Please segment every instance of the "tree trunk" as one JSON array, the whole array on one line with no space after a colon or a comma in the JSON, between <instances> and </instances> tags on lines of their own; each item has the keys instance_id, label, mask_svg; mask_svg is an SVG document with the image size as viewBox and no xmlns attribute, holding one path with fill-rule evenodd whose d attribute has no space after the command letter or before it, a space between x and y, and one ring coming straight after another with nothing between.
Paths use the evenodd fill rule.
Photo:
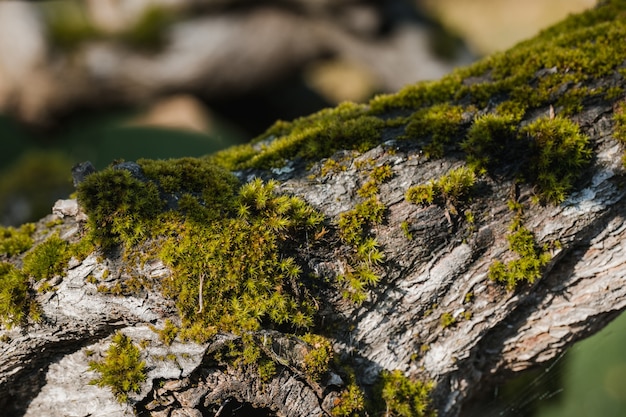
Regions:
<instances>
[{"instance_id":1,"label":"tree trunk","mask_svg":"<svg viewBox=\"0 0 626 417\"><path fill-rule=\"evenodd\" d=\"M324 228L283 249L280 257L294 257L302 269L324 281L316 286L295 282L281 289L296 295L314 290L317 309L311 330L330 339L336 360L317 378L307 370L307 355L317 347L304 341L301 329L276 324L252 331L221 332L200 344L178 339L168 346L150 326L161 328L167 317L180 324L173 301L151 286L117 295L99 291L89 277L110 288L120 282L127 286L133 277L165 281L173 275L171 263L154 258L146 262L127 256L122 248L94 252L79 262L75 257L52 283L53 290L33 295L42 308L42 320L3 330L0 342L0 403L9 415L121 415L190 416L257 415L302 416L337 415L351 382L357 384L371 403L394 407L376 390L383 370L399 370L412 381L434 381L430 406L440 416L458 416L472 398L516 373L556 358L573 343L599 330L626 307L626 236L622 157L620 104L626 82L622 76L626 55L613 40L626 34L623 6L615 0L567 21L531 41L432 84L414 86L397 95L372 100L366 112L388 123L381 129L377 144L352 146L351 137L330 137L332 155L287 154L285 167L266 169L239 161L234 173L245 182L254 176L279 180L279 192L298 196L325 216ZM588 138L586 163L572 169L577 173L562 202L535 171L545 133L532 130L536 120L558 123L572 122ZM142 347L148 376L138 393L129 392L129 402L119 404L108 390L88 384L98 375L88 367L89 359L105 352L114 332L120 329ZM502 105L526 104L519 118L511 116L513 131L499 131L502 148L480 151L500 161L473 167L476 178L466 195L445 191L439 180L470 161L473 130L485 114L507 115ZM383 220L366 220L362 234L375 239L386 260L378 265L373 251L360 258L340 221L349 212L372 196L384 204ZM56 231L63 240L78 241L91 224L74 199L58 202L52 215L38 223L34 237L38 243ZM427 130L441 122L423 115L446 106L463 107L454 128L443 141L443 155L433 153L438 132ZM361 304L341 295L357 292L340 279L365 264L378 277L378 284L366 286L366 298ZM244 346L253 343L277 371L265 379L256 366L223 358ZM513 268L511 261L531 259L539 265L539 278L528 269L517 284L494 282L496 260L504 268ZM418 204L407 200L407 190L418 184L434 185L435 197ZM289 134L271 131L265 147L250 144L256 158L271 151L271 142ZM571 180L571 170L563 173L570 156L557 153L557 163L548 169ZM515 250L516 233L529 232L531 248ZM26 255L6 256L7 261L21 268ZM535 65L529 78L518 77L527 61ZM366 182L375 182L376 190L364 198ZM392 176L374 174L376 167L389 167ZM453 113L444 113L444 123L455 117ZM557 152L568 146L563 142L556 144ZM508 59L514 68L502 67ZM205 307L216 301L204 299ZM372 413L363 409L353 415ZM322 157L333 156L334 164Z\"/></svg>"}]
</instances>

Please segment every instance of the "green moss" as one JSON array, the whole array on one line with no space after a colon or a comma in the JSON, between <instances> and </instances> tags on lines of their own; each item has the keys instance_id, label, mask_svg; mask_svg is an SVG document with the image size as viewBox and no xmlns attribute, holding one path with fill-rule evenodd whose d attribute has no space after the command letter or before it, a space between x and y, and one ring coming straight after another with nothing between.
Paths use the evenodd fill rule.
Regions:
<instances>
[{"instance_id":1,"label":"green moss","mask_svg":"<svg viewBox=\"0 0 626 417\"><path fill-rule=\"evenodd\" d=\"M414 238L410 229L410 225L408 221L403 221L401 224L401 228L404 235L407 240L411 240Z\"/></svg>"},{"instance_id":2,"label":"green moss","mask_svg":"<svg viewBox=\"0 0 626 417\"><path fill-rule=\"evenodd\" d=\"M330 362L333 357L333 350L330 341L326 338L317 334L307 333L300 338L312 347L305 355L304 360L304 370L309 377L315 381L320 381L323 376L328 372Z\"/></svg>"},{"instance_id":3,"label":"green moss","mask_svg":"<svg viewBox=\"0 0 626 417\"><path fill-rule=\"evenodd\" d=\"M485 172L506 162L505 155L512 157L511 152L514 148L517 131L517 125L519 121L516 117L508 113L504 115L492 113L477 117L468 131L465 139L461 144L461 148L466 152L468 165L475 170Z\"/></svg>"},{"instance_id":4,"label":"green moss","mask_svg":"<svg viewBox=\"0 0 626 417\"><path fill-rule=\"evenodd\" d=\"M59 237L57 233L54 233L43 242L34 248L24 257L23 272L38 281L44 279L51 278L58 275L62 275L71 255L69 249L69 244Z\"/></svg>"},{"instance_id":5,"label":"green moss","mask_svg":"<svg viewBox=\"0 0 626 417\"><path fill-rule=\"evenodd\" d=\"M54 45L64 49L74 49L87 40L95 39L101 36L100 32L90 23L84 6L80 2L72 1L66 2L57 2L45 3L40 6L47 26L48 37Z\"/></svg>"},{"instance_id":6,"label":"green moss","mask_svg":"<svg viewBox=\"0 0 626 417\"><path fill-rule=\"evenodd\" d=\"M364 151L372 148L378 145L385 122L379 118L368 114L367 106L346 102L332 109L326 109L307 117L303 117L290 122L278 121L251 144L237 147L219 152L211 158L214 162L230 170L254 167L261 168L279 167L284 165L286 161L296 158L312 161L321 159L330 156L338 150L345 149Z\"/></svg>"},{"instance_id":7,"label":"green moss","mask_svg":"<svg viewBox=\"0 0 626 417\"><path fill-rule=\"evenodd\" d=\"M152 330L156 332L159 336L159 338L165 345L170 346L173 342L179 333L179 329L170 319L166 319L164 325L163 329L158 329L151 327Z\"/></svg>"},{"instance_id":8,"label":"green moss","mask_svg":"<svg viewBox=\"0 0 626 417\"><path fill-rule=\"evenodd\" d=\"M613 115L614 127L613 133L613 137L619 141L623 144L626 144L626 102L621 102L615 107L615 111ZM622 157L622 164L626 169L626 153L624 153Z\"/></svg>"},{"instance_id":9,"label":"green moss","mask_svg":"<svg viewBox=\"0 0 626 417\"><path fill-rule=\"evenodd\" d=\"M445 328L450 327L456 324L456 320L452 314L448 312L446 312L441 315L440 322L441 327L445 329Z\"/></svg>"},{"instance_id":10,"label":"green moss","mask_svg":"<svg viewBox=\"0 0 626 417\"><path fill-rule=\"evenodd\" d=\"M17 228L0 226L0 255L5 255L10 257L24 252L29 249L30 249L33 244L32 235L34 233L36 226L32 223L28 223Z\"/></svg>"},{"instance_id":11,"label":"green moss","mask_svg":"<svg viewBox=\"0 0 626 417\"><path fill-rule=\"evenodd\" d=\"M362 413L365 409L365 400L364 395L360 388L354 383L350 383L341 393L339 397L336 401L332 410L332 415L335 417L357 417L362 415Z\"/></svg>"},{"instance_id":12,"label":"green moss","mask_svg":"<svg viewBox=\"0 0 626 417\"><path fill-rule=\"evenodd\" d=\"M436 413L431 406L430 394L434 385L429 382L413 381L408 378L399 370L394 371L382 371L380 377L380 381L377 387L376 391L380 392L380 396L384 402L375 404L373 415L389 415L407 417L435 417Z\"/></svg>"},{"instance_id":13,"label":"green moss","mask_svg":"<svg viewBox=\"0 0 626 417\"><path fill-rule=\"evenodd\" d=\"M202 322L206 328L222 331L256 330L264 320L277 325L290 325L296 328L311 327L314 310L312 300L300 299L292 293L291 288L297 287L302 270L293 258L281 254L284 245L298 234L317 227L322 218L300 199L274 193L275 182L264 183L258 179L243 186L234 201L235 205L229 217L223 217L207 224L193 221L191 216L186 220L181 220L177 235L164 243L160 256L174 271L174 277L163 284L164 293L176 301L185 326L192 326L194 322Z\"/></svg>"},{"instance_id":14,"label":"green moss","mask_svg":"<svg viewBox=\"0 0 626 417\"><path fill-rule=\"evenodd\" d=\"M405 131L405 137L411 139L423 140L425 143L423 149L425 157L440 158L445 154L445 147L452 142L460 132L461 124L463 120L463 116L468 110L461 106L455 106L448 103L443 103L420 109L411 116Z\"/></svg>"},{"instance_id":15,"label":"green moss","mask_svg":"<svg viewBox=\"0 0 626 417\"><path fill-rule=\"evenodd\" d=\"M97 372L101 375L89 382L100 387L109 387L118 400L121 402L127 401L129 392L139 393L141 387L141 383L146 380L146 366L145 362L141 360L141 354L138 348L134 345L129 337L118 331L113 337L112 341L104 356L103 360L99 361L91 361L88 368Z\"/></svg>"},{"instance_id":16,"label":"green moss","mask_svg":"<svg viewBox=\"0 0 626 417\"><path fill-rule=\"evenodd\" d=\"M507 237L509 249L517 255L517 258L505 263L496 260L490 267L488 275L489 279L506 285L507 290L514 290L521 282L533 283L542 276L543 267L547 265L551 258L551 256L548 245L538 246L533 235L527 228L523 226L523 219L521 209L518 205L514 204L514 208L518 211L515 218L510 227L510 233Z\"/></svg>"},{"instance_id":17,"label":"green moss","mask_svg":"<svg viewBox=\"0 0 626 417\"><path fill-rule=\"evenodd\" d=\"M23 324L29 316L34 320L38 320L40 314L39 307L29 294L28 277L22 272L9 263L0 262L0 324L10 328L15 325Z\"/></svg>"},{"instance_id":18,"label":"green moss","mask_svg":"<svg viewBox=\"0 0 626 417\"><path fill-rule=\"evenodd\" d=\"M432 203L444 204L451 214L455 215L459 213L456 209L467 203L470 197L476 181L476 176L473 170L466 167L460 167L452 170L437 180L433 180L428 184L423 184L410 187L407 191L405 196L407 201L417 204L434 204Z\"/></svg>"},{"instance_id":19,"label":"green moss","mask_svg":"<svg viewBox=\"0 0 626 417\"><path fill-rule=\"evenodd\" d=\"M557 204L563 201L572 189L583 168L589 163L592 155L588 137L580 133L578 126L570 120L558 116L554 118L539 118L521 129L520 134L530 140L531 159L530 164L530 176L538 186L542 198L549 202Z\"/></svg>"},{"instance_id":20,"label":"green moss","mask_svg":"<svg viewBox=\"0 0 626 417\"><path fill-rule=\"evenodd\" d=\"M122 243L130 246L139 242L146 238L146 233L151 227L157 215L161 210L163 203L160 199L157 185L152 182L144 182L136 178L127 170L109 167L95 175L90 175L78 186L77 197L79 202L88 216L88 223L94 242L106 249Z\"/></svg>"}]
</instances>

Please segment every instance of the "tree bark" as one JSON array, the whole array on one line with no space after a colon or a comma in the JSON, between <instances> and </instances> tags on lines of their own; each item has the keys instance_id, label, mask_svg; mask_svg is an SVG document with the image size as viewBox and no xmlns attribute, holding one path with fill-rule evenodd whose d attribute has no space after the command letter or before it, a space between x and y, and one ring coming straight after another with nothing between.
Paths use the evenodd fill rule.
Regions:
<instances>
[{"instance_id":1,"label":"tree bark","mask_svg":"<svg viewBox=\"0 0 626 417\"><path fill-rule=\"evenodd\" d=\"M582 109L570 117L590 139L594 156L568 198L560 205L531 203L537 189L510 175L481 175L474 195L465 208L474 214L474 223L462 219L463 213L453 215L446 205L415 205L404 199L410 185L429 183L463 164L458 150L438 159L424 157L418 143L399 140L393 128L383 135L384 142L364 153L339 152L334 159L347 161L345 170L320 175L321 161L308 170L301 161L293 160L282 170L237 172L241 178L257 175L280 180L280 191L301 197L327 217L329 232L322 245L298 256L318 276L333 279L344 271L347 246L338 238L337 218L361 200L356 192L367 178L362 166L391 166L393 177L380 185L378 196L386 208L385 220L372 229L386 257L378 285L369 288L367 301L359 305L344 299L339 292L329 292L319 301L318 326L331 340L339 363L352 363L355 381L369 394L382 370L399 370L411 379L435 381L431 404L440 416L458 416L473 397L517 373L555 358L576 341L598 331L626 307L626 215L622 145L614 139L616 100L584 98ZM312 348L298 337L276 330L263 330L249 334L278 368L271 381L264 381L250 368L226 365L214 358L227 346L240 343L241 335L219 334L203 345L176 341L166 348L149 326L177 315L174 306L158 292L146 290L137 295L115 296L101 293L85 280L90 275L101 277L105 269L112 271L107 279L110 283L136 276L165 279L172 273L160 260L142 264L115 254L93 253L81 262L70 262L54 291L35 296L43 309L43 322L3 331L0 343L0 406L10 415L81 415L132 414L161 416L242 415L255 407L257 415L298 416L330 415L349 380L336 365L318 382L303 371L304 358ZM140 393L130 395L130 404L118 404L110 392L88 384L95 374L88 370L86 352L103 353L113 332L119 328L134 340L150 340L143 354L149 371ZM539 280L510 290L487 279L494 260L508 261L512 256L507 238L517 213L506 203L512 199L524 207L524 226L531 231L539 245L547 244L552 255ZM38 223L39 237L47 236L46 223L55 219L61 223L54 226L64 240L75 240L84 232L85 218L75 200L58 202L52 215ZM626 84L617 69L588 82L599 88L605 86L624 88ZM549 102L528 111L522 123L563 111ZM553 103L576 86L569 84L552 98ZM550 74L549 70L537 73L531 82L537 84ZM454 318L452 325L443 325L442 317ZM155 359L172 353L173 360ZM19 266L21 257L8 259Z\"/></svg>"}]
</instances>

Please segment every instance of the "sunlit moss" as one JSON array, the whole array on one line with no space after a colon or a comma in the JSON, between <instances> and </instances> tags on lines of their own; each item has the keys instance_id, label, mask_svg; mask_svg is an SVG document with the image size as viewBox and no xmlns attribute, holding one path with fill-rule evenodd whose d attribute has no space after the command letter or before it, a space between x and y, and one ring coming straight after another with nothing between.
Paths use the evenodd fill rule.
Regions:
<instances>
[{"instance_id":1,"label":"sunlit moss","mask_svg":"<svg viewBox=\"0 0 626 417\"><path fill-rule=\"evenodd\" d=\"M44 279L52 278L54 276L63 274L71 255L68 249L69 244L64 240L59 237L57 233L54 233L43 242L34 248L24 257L23 272L38 281Z\"/></svg>"},{"instance_id":2,"label":"sunlit moss","mask_svg":"<svg viewBox=\"0 0 626 417\"><path fill-rule=\"evenodd\" d=\"M33 244L32 235L34 233L36 226L32 223L28 223L17 228L0 226L0 255L6 255L10 257L24 252L30 248Z\"/></svg>"},{"instance_id":3,"label":"sunlit moss","mask_svg":"<svg viewBox=\"0 0 626 417\"><path fill-rule=\"evenodd\" d=\"M446 208L454 215L458 214L458 208L467 203L476 182L476 176L473 170L466 167L460 167L450 171L439 179L430 181L428 184L422 184L410 187L406 192L405 196L407 201L417 204L430 204L437 203L446 205Z\"/></svg>"},{"instance_id":4,"label":"sunlit moss","mask_svg":"<svg viewBox=\"0 0 626 417\"><path fill-rule=\"evenodd\" d=\"M29 293L28 277L21 271L8 263L0 262L0 324L10 328L15 325L23 324L28 317L36 321L39 319L40 313L38 304L32 298Z\"/></svg>"},{"instance_id":5,"label":"sunlit moss","mask_svg":"<svg viewBox=\"0 0 626 417\"><path fill-rule=\"evenodd\" d=\"M407 417L433 417L437 415L431 404L430 393L433 388L433 383L416 380L414 381L408 378L399 370L394 371L385 371L381 372L379 384L376 387L384 403L378 403L373 406L375 410L373 415L389 415Z\"/></svg>"},{"instance_id":6,"label":"sunlit moss","mask_svg":"<svg viewBox=\"0 0 626 417\"><path fill-rule=\"evenodd\" d=\"M141 387L141 383L146 380L146 366L145 361L141 360L141 351L134 345L129 337L118 331L114 336L110 345L101 361L90 361L89 368L99 373L98 377L89 382L100 387L109 387L119 402L126 402L130 392L138 393Z\"/></svg>"},{"instance_id":7,"label":"sunlit moss","mask_svg":"<svg viewBox=\"0 0 626 417\"><path fill-rule=\"evenodd\" d=\"M307 333L300 338L312 347L306 354L304 358L304 370L310 378L319 382L329 369L330 363L333 358L333 350L330 341L326 338L320 335L309 333Z\"/></svg>"}]
</instances>

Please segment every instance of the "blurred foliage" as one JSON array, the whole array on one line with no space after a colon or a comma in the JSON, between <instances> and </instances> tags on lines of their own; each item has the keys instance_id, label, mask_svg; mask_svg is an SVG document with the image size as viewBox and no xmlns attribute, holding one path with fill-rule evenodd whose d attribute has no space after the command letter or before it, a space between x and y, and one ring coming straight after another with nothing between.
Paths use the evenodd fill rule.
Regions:
<instances>
[{"instance_id":1,"label":"blurred foliage","mask_svg":"<svg viewBox=\"0 0 626 417\"><path fill-rule=\"evenodd\" d=\"M70 172L72 164L67 156L57 151L46 152L38 150L26 152L0 174L0 221L5 224L17 225L29 220L40 218L47 214L51 213L51 207L55 200L67 196L72 191Z\"/></svg>"}]
</instances>

